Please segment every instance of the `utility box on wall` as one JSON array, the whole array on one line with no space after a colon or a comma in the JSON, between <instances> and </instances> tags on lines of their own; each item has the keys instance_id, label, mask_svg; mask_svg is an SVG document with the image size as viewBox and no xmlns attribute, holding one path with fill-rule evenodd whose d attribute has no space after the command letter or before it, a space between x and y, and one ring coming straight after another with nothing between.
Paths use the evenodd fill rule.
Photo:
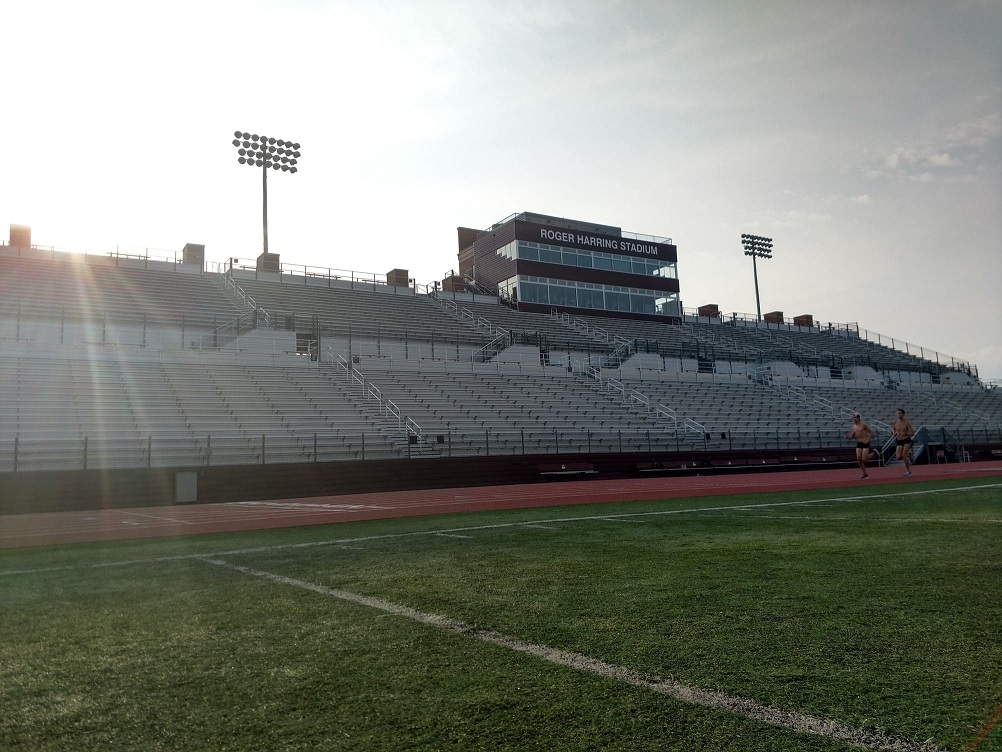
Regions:
<instances>
[{"instance_id":1,"label":"utility box on wall","mask_svg":"<svg viewBox=\"0 0 1002 752\"><path fill-rule=\"evenodd\" d=\"M197 265L201 266L204 265L205 248L204 244L198 244L186 243L183 249L183 263Z\"/></svg>"},{"instance_id":2,"label":"utility box on wall","mask_svg":"<svg viewBox=\"0 0 1002 752\"><path fill-rule=\"evenodd\" d=\"M10 224L10 240L9 245L13 247L31 248L31 227L27 226Z\"/></svg>"},{"instance_id":3,"label":"utility box on wall","mask_svg":"<svg viewBox=\"0 0 1002 752\"><path fill-rule=\"evenodd\" d=\"M197 501L197 487L198 473L193 471L180 471L175 474L175 504L193 503Z\"/></svg>"},{"instance_id":4,"label":"utility box on wall","mask_svg":"<svg viewBox=\"0 0 1002 752\"><path fill-rule=\"evenodd\" d=\"M784 314L782 311L775 311L764 314L763 317L766 323L781 324L785 323Z\"/></svg>"},{"instance_id":5,"label":"utility box on wall","mask_svg":"<svg viewBox=\"0 0 1002 752\"><path fill-rule=\"evenodd\" d=\"M394 269L387 272L386 277L387 285L394 286L405 287L409 286L409 274L408 270L402 269Z\"/></svg>"},{"instance_id":6,"label":"utility box on wall","mask_svg":"<svg viewBox=\"0 0 1002 752\"><path fill-rule=\"evenodd\" d=\"M259 271L280 272L280 255L273 253L263 253L257 258L256 269Z\"/></svg>"}]
</instances>

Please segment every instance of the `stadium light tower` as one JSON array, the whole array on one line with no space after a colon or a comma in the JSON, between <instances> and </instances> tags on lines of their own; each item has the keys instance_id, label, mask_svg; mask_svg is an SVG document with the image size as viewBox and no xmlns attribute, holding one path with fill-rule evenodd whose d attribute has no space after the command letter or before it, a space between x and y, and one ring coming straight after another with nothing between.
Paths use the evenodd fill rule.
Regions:
<instances>
[{"instance_id":1,"label":"stadium light tower","mask_svg":"<svg viewBox=\"0 0 1002 752\"><path fill-rule=\"evenodd\" d=\"M300 155L300 144L236 130L232 144L238 149L239 163L262 168L263 182L263 251L268 254L267 182L267 176L269 168L295 173L299 170L296 166Z\"/></svg>"},{"instance_id":2,"label":"stadium light tower","mask_svg":"<svg viewBox=\"0 0 1002 752\"><path fill-rule=\"evenodd\" d=\"M757 316L758 321L762 320L757 271L757 258L770 259L772 256L772 246L773 240L770 238L747 234L742 234L741 237L745 255L753 257L753 265L755 285Z\"/></svg>"}]
</instances>

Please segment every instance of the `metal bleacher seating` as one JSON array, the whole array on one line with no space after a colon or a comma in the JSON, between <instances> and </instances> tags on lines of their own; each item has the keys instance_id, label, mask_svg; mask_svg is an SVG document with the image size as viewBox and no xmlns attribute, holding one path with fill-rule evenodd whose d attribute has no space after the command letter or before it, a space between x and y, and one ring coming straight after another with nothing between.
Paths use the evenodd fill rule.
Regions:
<instances>
[{"instance_id":1,"label":"metal bleacher seating","mask_svg":"<svg viewBox=\"0 0 1002 752\"><path fill-rule=\"evenodd\" d=\"M465 309L497 326L504 328L512 334L514 342L527 342L549 348L568 351L603 353L611 349L607 342L570 327L559 318L546 314L517 311L494 301L493 302L461 301L456 304L460 310Z\"/></svg>"},{"instance_id":2,"label":"metal bleacher seating","mask_svg":"<svg viewBox=\"0 0 1002 752\"><path fill-rule=\"evenodd\" d=\"M213 275L204 275L187 267L162 263L154 269L132 266L113 257L87 256L60 254L49 260L13 258L0 255L0 317L9 319L19 312L21 316L117 323L166 327L211 327L239 316L242 311L232 300L221 294Z\"/></svg>"},{"instance_id":3,"label":"metal bleacher seating","mask_svg":"<svg viewBox=\"0 0 1002 752\"><path fill-rule=\"evenodd\" d=\"M327 286L237 278L237 284L280 323L292 317L298 331L310 331L315 318L320 336L344 338L349 336L354 340L376 339L425 341L437 340L441 343L457 343L471 348L482 347L489 340L486 335L458 322L422 295L418 296L409 288L354 282L335 282Z\"/></svg>"},{"instance_id":4,"label":"metal bleacher seating","mask_svg":"<svg viewBox=\"0 0 1002 752\"><path fill-rule=\"evenodd\" d=\"M689 321L674 324L594 316L580 317L519 312L487 296L448 296L355 280L255 279L253 274L234 277L244 298L233 298L226 278L171 264L148 265L101 257L14 258L0 255L0 471L327 461L459 454L648 451L669 447L732 448L838 444L846 409L886 419L904 405L914 423L931 422L958 430L998 431L1002 420L1002 398L979 385L955 386L929 383L926 360L838 332ZM255 304L254 333L314 335L327 346L301 358L297 345L279 345L266 354L237 329L231 338L203 337L225 321L248 317L247 299ZM804 363L866 362L878 380L855 383L812 375ZM631 368L606 363L625 341L650 360ZM524 354L507 359L482 350L501 330ZM905 389L891 389L881 370L924 373ZM759 370L777 362L788 365L779 377Z\"/></svg>"}]
</instances>

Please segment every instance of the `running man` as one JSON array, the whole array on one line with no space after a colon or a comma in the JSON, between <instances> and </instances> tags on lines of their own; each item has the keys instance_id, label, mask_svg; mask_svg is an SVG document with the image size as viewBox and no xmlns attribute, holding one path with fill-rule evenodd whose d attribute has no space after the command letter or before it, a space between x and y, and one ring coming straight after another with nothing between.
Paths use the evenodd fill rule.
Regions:
<instances>
[{"instance_id":1,"label":"running man","mask_svg":"<svg viewBox=\"0 0 1002 752\"><path fill-rule=\"evenodd\" d=\"M905 469L904 477L909 477L912 475L911 468L910 455L913 443L912 438L915 432L913 427L909 420L905 417L905 411L899 407L896 412L897 416L891 426L896 445L896 458L903 461Z\"/></svg>"},{"instance_id":2,"label":"running man","mask_svg":"<svg viewBox=\"0 0 1002 752\"><path fill-rule=\"evenodd\" d=\"M862 421L859 412L853 415L853 424L849 433L844 436L845 440L856 440L856 455L859 467L862 473L861 478L868 478L866 464L870 454L870 441L875 435L873 429L866 423Z\"/></svg>"}]
</instances>

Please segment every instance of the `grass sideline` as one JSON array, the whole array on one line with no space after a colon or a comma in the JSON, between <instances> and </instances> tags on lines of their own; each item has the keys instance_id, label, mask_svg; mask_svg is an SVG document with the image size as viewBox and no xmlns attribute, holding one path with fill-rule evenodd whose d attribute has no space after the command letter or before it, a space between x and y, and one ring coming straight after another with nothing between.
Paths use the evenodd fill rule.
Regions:
<instances>
[{"instance_id":1,"label":"grass sideline","mask_svg":"<svg viewBox=\"0 0 1002 752\"><path fill-rule=\"evenodd\" d=\"M7 750L157 749L548 750L849 750L849 743L678 700L610 676L560 665L473 637L483 630L674 682L900 739L947 750L1002 751L1002 727L977 739L1002 703L1002 487L992 477L978 483L942 482L848 489L514 510L221 535L1 551L0 563L0 748ZM367 597L463 623L466 633L326 594L324 589Z\"/></svg>"}]
</instances>

